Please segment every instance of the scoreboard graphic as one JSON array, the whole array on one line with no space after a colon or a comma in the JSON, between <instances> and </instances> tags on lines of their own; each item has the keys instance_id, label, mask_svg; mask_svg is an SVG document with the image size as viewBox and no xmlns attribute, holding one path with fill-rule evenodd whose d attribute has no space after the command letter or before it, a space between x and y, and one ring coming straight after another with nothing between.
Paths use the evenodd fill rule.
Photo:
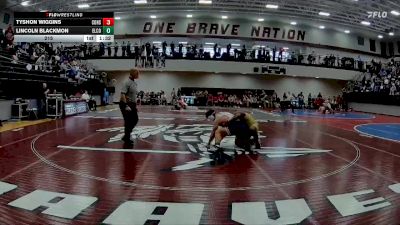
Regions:
<instances>
[{"instance_id":1,"label":"scoreboard graphic","mask_svg":"<svg viewBox=\"0 0 400 225\"><path fill-rule=\"evenodd\" d=\"M114 42L114 12L14 12L14 27L15 41L18 42Z\"/></svg>"}]
</instances>

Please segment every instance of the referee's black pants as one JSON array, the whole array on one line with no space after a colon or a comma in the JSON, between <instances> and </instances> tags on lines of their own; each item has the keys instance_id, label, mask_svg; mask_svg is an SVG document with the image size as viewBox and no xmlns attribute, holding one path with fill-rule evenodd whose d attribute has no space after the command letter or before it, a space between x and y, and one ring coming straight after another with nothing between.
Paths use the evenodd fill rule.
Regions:
<instances>
[{"instance_id":1,"label":"referee's black pants","mask_svg":"<svg viewBox=\"0 0 400 225\"><path fill-rule=\"evenodd\" d=\"M125 135L123 139L125 141L129 141L132 131L137 124L138 122L138 114L136 106L136 103L129 102L125 105L120 103L120 107L124 120L124 128ZM127 111L126 109L126 105L130 107L131 109L131 111Z\"/></svg>"}]
</instances>

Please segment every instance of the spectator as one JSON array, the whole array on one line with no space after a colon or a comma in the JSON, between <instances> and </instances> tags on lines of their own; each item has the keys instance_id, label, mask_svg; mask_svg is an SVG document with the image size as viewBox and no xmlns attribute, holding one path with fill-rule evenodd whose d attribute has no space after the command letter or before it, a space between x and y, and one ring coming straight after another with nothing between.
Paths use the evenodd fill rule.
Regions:
<instances>
[{"instance_id":1,"label":"spectator","mask_svg":"<svg viewBox=\"0 0 400 225\"><path fill-rule=\"evenodd\" d=\"M230 55L230 52L232 45L229 43L227 46L227 57L231 56Z\"/></svg>"},{"instance_id":2,"label":"spectator","mask_svg":"<svg viewBox=\"0 0 400 225\"><path fill-rule=\"evenodd\" d=\"M115 42L114 49L114 57L116 57L118 53L119 47L118 42Z\"/></svg>"},{"instance_id":3,"label":"spectator","mask_svg":"<svg viewBox=\"0 0 400 225\"><path fill-rule=\"evenodd\" d=\"M175 99L176 98L176 94L175 89L174 87L171 92L171 99Z\"/></svg>"},{"instance_id":4,"label":"spectator","mask_svg":"<svg viewBox=\"0 0 400 225\"><path fill-rule=\"evenodd\" d=\"M303 92L300 92L298 96L297 95L298 99L298 103L300 108L304 108L304 97Z\"/></svg>"},{"instance_id":5,"label":"spectator","mask_svg":"<svg viewBox=\"0 0 400 225\"><path fill-rule=\"evenodd\" d=\"M37 99L38 109L38 117L41 118L45 118L47 115L46 104L46 100L48 93L49 95L50 90L47 85L47 83L43 83L42 86L39 96L38 101Z\"/></svg>"},{"instance_id":6,"label":"spectator","mask_svg":"<svg viewBox=\"0 0 400 225\"><path fill-rule=\"evenodd\" d=\"M127 56L130 57L131 57L132 53L131 55L131 44L129 40L127 43L127 49L126 47L127 52Z\"/></svg>"},{"instance_id":7,"label":"spectator","mask_svg":"<svg viewBox=\"0 0 400 225\"><path fill-rule=\"evenodd\" d=\"M171 55L174 56L175 54L175 46L174 42L171 42L170 46L171 50Z\"/></svg>"},{"instance_id":8,"label":"spectator","mask_svg":"<svg viewBox=\"0 0 400 225\"><path fill-rule=\"evenodd\" d=\"M126 41L123 41L122 46L122 57L125 57L126 53L126 47L127 49L125 42Z\"/></svg>"},{"instance_id":9,"label":"spectator","mask_svg":"<svg viewBox=\"0 0 400 225\"><path fill-rule=\"evenodd\" d=\"M6 45L11 46L13 45L14 39L14 33L13 29L11 25L10 24L5 32L5 35Z\"/></svg>"},{"instance_id":10,"label":"spectator","mask_svg":"<svg viewBox=\"0 0 400 225\"><path fill-rule=\"evenodd\" d=\"M4 33L2 29L0 29L0 47L4 49L5 49L7 44L6 39Z\"/></svg>"},{"instance_id":11,"label":"spectator","mask_svg":"<svg viewBox=\"0 0 400 225\"><path fill-rule=\"evenodd\" d=\"M142 45L140 52L141 54L141 67L144 68L146 64L146 56L147 54L145 45Z\"/></svg>"},{"instance_id":12,"label":"spectator","mask_svg":"<svg viewBox=\"0 0 400 225\"><path fill-rule=\"evenodd\" d=\"M397 88L396 90L396 86L393 82L392 85L393 86L391 86L389 95L395 95Z\"/></svg>"},{"instance_id":13,"label":"spectator","mask_svg":"<svg viewBox=\"0 0 400 225\"><path fill-rule=\"evenodd\" d=\"M104 88L103 92L103 96L102 101L103 99L103 105L105 105L105 106L109 104L109 93L107 89L108 88Z\"/></svg>"},{"instance_id":14,"label":"spectator","mask_svg":"<svg viewBox=\"0 0 400 225\"><path fill-rule=\"evenodd\" d=\"M162 44L162 52L165 56L166 54L166 49L168 45L166 41L165 40Z\"/></svg>"},{"instance_id":15,"label":"spectator","mask_svg":"<svg viewBox=\"0 0 400 225\"><path fill-rule=\"evenodd\" d=\"M108 57L111 57L111 43L108 43L107 49L108 53Z\"/></svg>"},{"instance_id":16,"label":"spectator","mask_svg":"<svg viewBox=\"0 0 400 225\"><path fill-rule=\"evenodd\" d=\"M277 48L276 50L276 46L275 46L272 51L273 51L273 56L272 54L273 59L272 57L273 62L275 62L276 52Z\"/></svg>"}]
</instances>

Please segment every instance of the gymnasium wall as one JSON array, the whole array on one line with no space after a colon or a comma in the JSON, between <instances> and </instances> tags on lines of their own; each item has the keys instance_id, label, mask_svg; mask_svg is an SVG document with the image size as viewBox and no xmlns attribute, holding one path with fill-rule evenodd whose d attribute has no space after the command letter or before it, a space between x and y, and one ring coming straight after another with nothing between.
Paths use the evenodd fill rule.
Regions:
<instances>
[{"instance_id":1,"label":"gymnasium wall","mask_svg":"<svg viewBox=\"0 0 400 225\"><path fill-rule=\"evenodd\" d=\"M130 18L118 20L115 24L115 34L119 36L177 36L186 37L191 36L204 38L211 37L234 38L239 39L244 38L248 38L256 40L264 40L267 45L275 41L283 41L289 43L306 43L324 46L333 46L348 49L362 51L370 53L380 54L380 41L377 37L377 34L351 28L352 33L346 35L343 31L346 27L336 27L327 25L326 29L322 30L315 26L313 27L300 24L296 26L292 26L286 23L282 23L270 21L260 22L254 22L243 20L217 20L205 19L171 18L166 18L151 19L143 18ZM219 28L229 26L226 33L219 31L217 33L207 30L205 32L198 30L200 23L207 24L207 28L210 28L211 24L218 24ZM261 31L265 27L270 28L270 35L264 36L262 31L256 36L252 29L254 27L261 27ZM371 51L370 46L370 39L375 40L376 51ZM197 24L194 32L188 32L188 26L193 23ZM288 32L293 29L296 32L294 38L288 38ZM157 25L164 23L163 30L156 29ZM272 34L273 28L279 29L276 36ZM232 26L238 26L237 30L232 31ZM167 24L171 24L170 28ZM149 25L151 22L151 28ZM300 33L305 35L299 35Z\"/></svg>"},{"instance_id":2,"label":"gymnasium wall","mask_svg":"<svg viewBox=\"0 0 400 225\"><path fill-rule=\"evenodd\" d=\"M373 113L378 114L388 115L395 116L400 116L400 108L399 106L372 104L362 103L358 103L350 102L349 105L349 107L353 108L353 110L357 111Z\"/></svg>"},{"instance_id":3,"label":"gymnasium wall","mask_svg":"<svg viewBox=\"0 0 400 225\"><path fill-rule=\"evenodd\" d=\"M159 71L190 72L226 73L249 74L260 76L262 75L261 67L277 67L280 69L273 69L271 73L274 74L278 73L282 76L312 77L313 78L317 77L329 79L346 80L352 80L360 74L359 71L339 69L327 68L311 66L282 64L264 63L236 62L205 60L166 60L166 68L147 68L141 70L152 71ZM135 66L135 62L134 59L96 59L94 60L87 60L87 62L94 66L99 71L127 71ZM254 72L255 67L259 69L258 72Z\"/></svg>"},{"instance_id":4,"label":"gymnasium wall","mask_svg":"<svg viewBox=\"0 0 400 225\"><path fill-rule=\"evenodd\" d=\"M275 90L281 98L284 92L292 92L297 94L302 91L306 97L309 93L316 96L320 91L323 96L331 96L340 94L342 86L344 82L335 80L285 77L270 75L253 75L229 74L217 73L219 74L207 73L181 72L148 72L142 71L138 83L139 90L148 91L158 91L163 90L169 95L173 88L177 89L179 87L198 87L221 88L244 89L262 89ZM116 86L116 93L114 99L115 102L119 101L119 95L123 81L128 79L128 72L109 72L110 79L116 79L115 88Z\"/></svg>"}]
</instances>

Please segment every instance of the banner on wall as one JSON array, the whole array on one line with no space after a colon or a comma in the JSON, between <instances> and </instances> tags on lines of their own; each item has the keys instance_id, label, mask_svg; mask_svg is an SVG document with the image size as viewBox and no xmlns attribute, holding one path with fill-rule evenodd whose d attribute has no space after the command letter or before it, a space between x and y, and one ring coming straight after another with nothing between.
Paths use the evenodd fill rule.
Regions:
<instances>
[{"instance_id":1,"label":"banner on wall","mask_svg":"<svg viewBox=\"0 0 400 225\"><path fill-rule=\"evenodd\" d=\"M181 35L185 35L189 36L194 35L200 35L205 37L209 36L216 37L214 36L225 37L239 37L283 40L304 42L306 38L306 31L301 29L280 27L278 26L267 26L259 24L246 24L246 25L238 23L224 23L181 21L143 21L141 33L144 34L152 34L156 35L160 34Z\"/></svg>"},{"instance_id":2,"label":"banner on wall","mask_svg":"<svg viewBox=\"0 0 400 225\"><path fill-rule=\"evenodd\" d=\"M286 67L282 66L277 66L273 65L267 66L269 65L263 65L259 67L254 67L252 72L256 73L265 74L271 74L286 75Z\"/></svg>"},{"instance_id":3,"label":"banner on wall","mask_svg":"<svg viewBox=\"0 0 400 225\"><path fill-rule=\"evenodd\" d=\"M219 38L240 40L247 39L251 39L259 41L306 43L317 45L316 47L334 47L357 50L367 52L371 52L368 45L361 46L357 44L357 36L361 36L365 38L374 38L375 34L368 35L364 32L357 34L356 29L352 35L339 31L331 29L322 30L307 24L297 26L293 26L287 23L275 21L268 21L262 22L246 20L228 20L205 18L178 18L171 17L167 18L148 19L146 18L122 19L115 22L115 35L119 38L126 38L130 36L137 37L145 36L159 38L168 36L173 37ZM164 41L161 39L155 39L155 41ZM379 51L379 47L375 51Z\"/></svg>"}]
</instances>

